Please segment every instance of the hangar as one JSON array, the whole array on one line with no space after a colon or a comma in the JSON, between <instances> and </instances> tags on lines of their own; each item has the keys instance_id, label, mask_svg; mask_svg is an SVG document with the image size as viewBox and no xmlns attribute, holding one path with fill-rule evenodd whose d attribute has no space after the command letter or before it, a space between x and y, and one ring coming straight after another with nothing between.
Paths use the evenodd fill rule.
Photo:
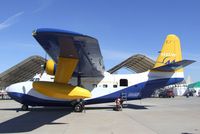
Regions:
<instances>
[{"instance_id":1,"label":"hangar","mask_svg":"<svg viewBox=\"0 0 200 134\"><path fill-rule=\"evenodd\" d=\"M16 65L12 67L0 74L0 89L3 89L10 85L15 83L20 82L26 81L32 78L36 73L40 73L42 70L41 64L42 65L44 65L45 61L45 59L43 57L39 56L32 56L24 60Z\"/></svg>"},{"instance_id":2,"label":"hangar","mask_svg":"<svg viewBox=\"0 0 200 134\"><path fill-rule=\"evenodd\" d=\"M112 74L113 73L114 73L122 68L124 68L136 73L141 73L149 70L152 69L155 64L155 61L151 59L144 55L140 54L135 54L137 55L134 55L123 61L117 65L107 71Z\"/></svg>"}]
</instances>

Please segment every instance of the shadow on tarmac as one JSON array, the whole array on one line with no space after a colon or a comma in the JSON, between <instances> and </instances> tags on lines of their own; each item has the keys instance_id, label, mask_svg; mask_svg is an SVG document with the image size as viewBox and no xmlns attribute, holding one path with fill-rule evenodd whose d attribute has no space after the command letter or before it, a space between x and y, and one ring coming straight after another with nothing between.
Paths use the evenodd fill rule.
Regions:
<instances>
[{"instance_id":1,"label":"shadow on tarmac","mask_svg":"<svg viewBox=\"0 0 200 134\"><path fill-rule=\"evenodd\" d=\"M31 108L28 112L24 114L14 118L1 123L0 124L0 133L12 133L27 132L31 131L40 127L44 125L55 125L66 124L68 123L56 122L52 122L62 117L71 113L72 111L72 109L64 108ZM1 110L14 110L18 111L20 109L0 109Z\"/></svg>"},{"instance_id":2,"label":"shadow on tarmac","mask_svg":"<svg viewBox=\"0 0 200 134\"><path fill-rule=\"evenodd\" d=\"M68 108L64 107L60 108L50 107L45 107L39 108L33 107L35 108L29 108L29 111L24 114L6 121L1 123L0 124L0 133L13 133L28 132L38 128L44 125L57 125L66 124L68 123L56 122L52 122L66 115L70 114L73 110L72 108ZM124 108L139 110L145 110L149 109L146 107L152 107L147 105L142 105L126 104L128 105ZM109 105L111 106L103 107L86 107L85 110L91 110L106 109L111 111L112 110L113 112L113 107L115 107L115 105ZM5 109L0 109L1 110L9 111L9 110L17 112L21 110L18 108L6 108L8 109L3 108Z\"/></svg>"},{"instance_id":3,"label":"shadow on tarmac","mask_svg":"<svg viewBox=\"0 0 200 134\"><path fill-rule=\"evenodd\" d=\"M146 110L144 109L148 110L148 107L153 107L150 105L137 105L131 104L127 104L127 107L124 108L126 108L138 110Z\"/></svg>"},{"instance_id":4,"label":"shadow on tarmac","mask_svg":"<svg viewBox=\"0 0 200 134\"><path fill-rule=\"evenodd\" d=\"M141 105L127 104L128 105L123 108L127 109L142 110L148 110L148 107L153 107L149 105ZM116 106L114 105L109 105L111 106L101 107L102 106L98 107L86 107L85 110L94 110L103 109L114 110L112 109Z\"/></svg>"}]
</instances>

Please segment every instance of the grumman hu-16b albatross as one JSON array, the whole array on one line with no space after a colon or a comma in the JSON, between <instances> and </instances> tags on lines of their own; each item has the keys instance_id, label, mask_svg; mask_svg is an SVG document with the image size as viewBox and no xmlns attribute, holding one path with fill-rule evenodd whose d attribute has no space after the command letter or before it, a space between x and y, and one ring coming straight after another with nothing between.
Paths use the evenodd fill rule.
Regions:
<instances>
[{"instance_id":1,"label":"grumman hu-16b albatross","mask_svg":"<svg viewBox=\"0 0 200 134\"><path fill-rule=\"evenodd\" d=\"M103 61L98 42L95 38L85 35L73 32L53 29L38 29L32 32L33 36L53 60L46 61L45 67L46 74L44 72L41 78L36 78L32 80L11 85L6 89L10 97L16 101L22 104L22 110L27 110L29 106L72 106L76 112L80 112L84 109L84 104L90 104L112 102L119 97L126 97L126 100L132 100L150 97L155 90L162 87L180 82L184 79L183 67L184 67L196 61L189 60L182 60L181 48L179 38L175 35L168 35L164 43L159 55L153 68L145 72L133 74L111 74L105 71ZM47 80L43 75L53 76Z\"/></svg>"}]
</instances>

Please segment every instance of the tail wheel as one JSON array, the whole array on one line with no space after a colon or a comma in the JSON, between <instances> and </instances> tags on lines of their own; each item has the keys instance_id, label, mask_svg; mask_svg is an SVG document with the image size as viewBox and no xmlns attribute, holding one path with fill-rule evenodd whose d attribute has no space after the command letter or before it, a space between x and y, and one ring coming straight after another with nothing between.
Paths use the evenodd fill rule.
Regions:
<instances>
[{"instance_id":1,"label":"tail wheel","mask_svg":"<svg viewBox=\"0 0 200 134\"><path fill-rule=\"evenodd\" d=\"M28 109L28 105L23 104L21 108L23 111L27 111Z\"/></svg>"}]
</instances>

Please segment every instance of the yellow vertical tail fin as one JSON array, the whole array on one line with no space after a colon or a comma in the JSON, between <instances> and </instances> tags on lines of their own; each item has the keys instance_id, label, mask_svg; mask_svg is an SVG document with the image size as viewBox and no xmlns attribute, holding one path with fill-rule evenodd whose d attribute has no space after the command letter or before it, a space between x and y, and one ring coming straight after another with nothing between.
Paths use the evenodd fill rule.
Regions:
<instances>
[{"instance_id":1,"label":"yellow vertical tail fin","mask_svg":"<svg viewBox=\"0 0 200 134\"><path fill-rule=\"evenodd\" d=\"M166 65L172 63L177 62L182 60L182 55L180 41L178 37L175 35L171 34L167 36L165 41L160 52L160 54L157 59L155 64L154 67L155 68ZM181 71L183 71L182 67L181 69L175 71L183 72Z\"/></svg>"}]
</instances>

